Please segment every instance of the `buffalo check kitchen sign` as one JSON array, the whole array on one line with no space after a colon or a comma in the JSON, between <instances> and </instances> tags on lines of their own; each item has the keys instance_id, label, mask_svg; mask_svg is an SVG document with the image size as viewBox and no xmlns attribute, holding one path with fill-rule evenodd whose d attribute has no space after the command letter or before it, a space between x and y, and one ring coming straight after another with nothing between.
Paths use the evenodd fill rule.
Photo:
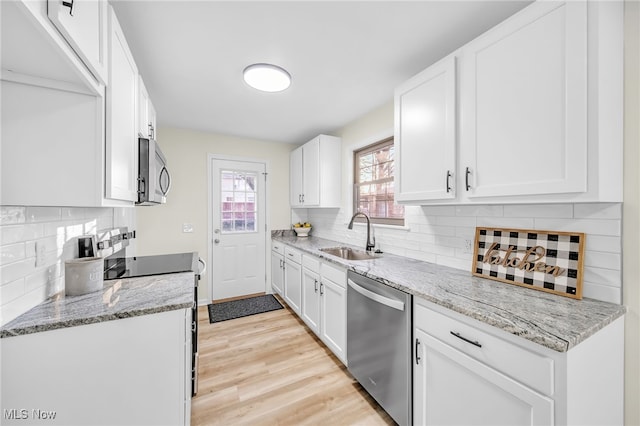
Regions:
<instances>
[{"instance_id":1,"label":"buffalo check kitchen sign","mask_svg":"<svg viewBox=\"0 0 640 426\"><path fill-rule=\"evenodd\" d=\"M582 288L585 234L554 231L490 228L476 227L472 272L476 276L556 294L576 299L582 299Z\"/></svg>"}]
</instances>

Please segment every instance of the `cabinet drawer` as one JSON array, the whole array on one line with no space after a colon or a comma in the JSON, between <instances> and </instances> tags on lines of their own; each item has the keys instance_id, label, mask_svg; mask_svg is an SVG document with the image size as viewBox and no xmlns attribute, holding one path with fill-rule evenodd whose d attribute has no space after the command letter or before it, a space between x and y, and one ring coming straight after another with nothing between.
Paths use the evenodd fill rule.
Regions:
<instances>
[{"instance_id":1,"label":"cabinet drawer","mask_svg":"<svg viewBox=\"0 0 640 426\"><path fill-rule=\"evenodd\" d=\"M493 368L546 395L552 396L554 392L554 364L553 360L501 339L457 320L416 303L414 307L414 326L424 331L430 335Z\"/></svg>"},{"instance_id":2,"label":"cabinet drawer","mask_svg":"<svg viewBox=\"0 0 640 426\"><path fill-rule=\"evenodd\" d=\"M302 265L308 269L314 272L319 274L320 272L320 261L316 258L312 256L307 255L303 255L302 258Z\"/></svg>"},{"instance_id":3,"label":"cabinet drawer","mask_svg":"<svg viewBox=\"0 0 640 426\"><path fill-rule=\"evenodd\" d=\"M323 262L321 265L321 276L323 280L325 278L344 288L346 288L347 275L345 270L341 268L332 266L332 265Z\"/></svg>"},{"instance_id":4,"label":"cabinet drawer","mask_svg":"<svg viewBox=\"0 0 640 426\"><path fill-rule=\"evenodd\" d=\"M280 254L284 255L285 250L285 246L283 243L276 241L272 241L272 251L274 251Z\"/></svg>"},{"instance_id":5,"label":"cabinet drawer","mask_svg":"<svg viewBox=\"0 0 640 426\"><path fill-rule=\"evenodd\" d=\"M301 256L302 258L301 252L298 251L288 246L286 246L284 251L285 257L285 259L288 259L299 264L301 264L302 261Z\"/></svg>"}]
</instances>

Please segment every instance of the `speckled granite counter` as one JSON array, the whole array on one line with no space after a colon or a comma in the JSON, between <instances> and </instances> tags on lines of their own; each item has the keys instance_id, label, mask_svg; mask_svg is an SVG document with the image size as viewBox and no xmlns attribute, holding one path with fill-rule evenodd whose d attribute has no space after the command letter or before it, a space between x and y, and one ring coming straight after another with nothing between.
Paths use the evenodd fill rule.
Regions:
<instances>
[{"instance_id":1,"label":"speckled granite counter","mask_svg":"<svg viewBox=\"0 0 640 426\"><path fill-rule=\"evenodd\" d=\"M349 269L424 299L559 352L567 351L624 314L626 310L624 306L588 299L576 300L473 276L469 272L385 253L373 260L351 261L330 255L318 250L322 248L350 245L316 237L298 238L287 233L273 233L272 238L333 263L341 265Z\"/></svg>"},{"instance_id":2,"label":"speckled granite counter","mask_svg":"<svg viewBox=\"0 0 640 426\"><path fill-rule=\"evenodd\" d=\"M0 330L0 338L27 334L75 326L95 323L193 307L194 272L184 272L182 273L111 280L105 280L103 290L79 296L61 296L46 301L3 326Z\"/></svg>"}]
</instances>

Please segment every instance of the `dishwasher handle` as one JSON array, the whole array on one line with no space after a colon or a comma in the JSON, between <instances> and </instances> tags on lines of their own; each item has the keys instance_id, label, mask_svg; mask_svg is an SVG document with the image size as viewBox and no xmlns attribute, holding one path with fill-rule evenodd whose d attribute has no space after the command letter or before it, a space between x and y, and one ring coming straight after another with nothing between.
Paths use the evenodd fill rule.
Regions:
<instances>
[{"instance_id":1,"label":"dishwasher handle","mask_svg":"<svg viewBox=\"0 0 640 426\"><path fill-rule=\"evenodd\" d=\"M400 311L404 311L405 306L404 302L381 295L371 291L357 284L352 280L348 278L348 284L351 288L365 297L382 304L392 308Z\"/></svg>"}]
</instances>

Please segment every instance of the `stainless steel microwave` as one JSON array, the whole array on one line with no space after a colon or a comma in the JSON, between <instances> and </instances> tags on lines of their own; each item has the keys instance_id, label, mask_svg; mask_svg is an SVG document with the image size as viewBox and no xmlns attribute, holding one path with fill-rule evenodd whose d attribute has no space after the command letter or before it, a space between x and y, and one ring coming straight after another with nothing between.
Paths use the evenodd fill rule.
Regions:
<instances>
[{"instance_id":1,"label":"stainless steel microwave","mask_svg":"<svg viewBox=\"0 0 640 426\"><path fill-rule=\"evenodd\" d=\"M167 167L166 159L155 140L144 138L139 138L139 158L138 185L138 205L153 205L166 203L166 198L171 186L171 177Z\"/></svg>"}]
</instances>

